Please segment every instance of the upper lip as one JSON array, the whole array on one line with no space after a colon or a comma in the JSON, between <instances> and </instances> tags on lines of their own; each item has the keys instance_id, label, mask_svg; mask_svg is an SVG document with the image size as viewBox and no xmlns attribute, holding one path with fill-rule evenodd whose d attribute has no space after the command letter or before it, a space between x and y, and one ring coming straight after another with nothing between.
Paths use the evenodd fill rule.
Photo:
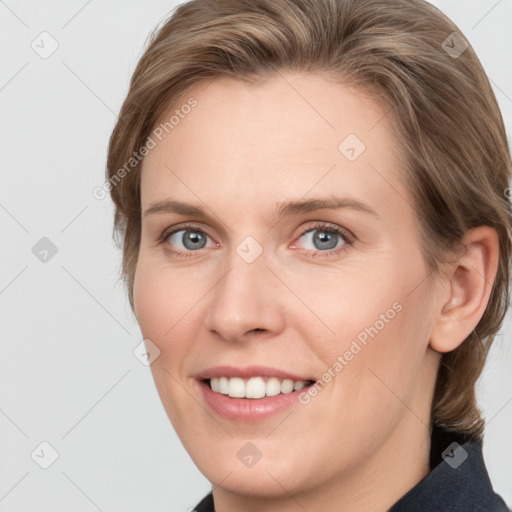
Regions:
<instances>
[{"instance_id":1,"label":"upper lip","mask_svg":"<svg viewBox=\"0 0 512 512\"><path fill-rule=\"evenodd\" d=\"M294 381L314 381L314 378L307 376L301 376L275 368L253 365L251 366L243 367L223 366L219 366L207 368L199 372L195 375L196 379L203 380L218 377L237 377L245 379L259 376L272 377L276 377L280 379L290 379Z\"/></svg>"}]
</instances>

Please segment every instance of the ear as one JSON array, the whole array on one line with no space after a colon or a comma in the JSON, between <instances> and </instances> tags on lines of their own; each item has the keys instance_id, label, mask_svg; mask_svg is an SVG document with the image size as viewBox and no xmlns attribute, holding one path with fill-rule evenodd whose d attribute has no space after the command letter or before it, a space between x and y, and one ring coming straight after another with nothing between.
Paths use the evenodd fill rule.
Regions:
<instances>
[{"instance_id":1,"label":"ear","mask_svg":"<svg viewBox=\"0 0 512 512\"><path fill-rule=\"evenodd\" d=\"M497 272L499 257L499 240L496 230L487 226L480 226L469 231L464 238L465 249L460 257L450 268L442 287L443 292L438 295L437 313L430 341L430 347L434 350L441 353L453 351L467 338L477 325L483 315L486 308Z\"/></svg>"}]
</instances>

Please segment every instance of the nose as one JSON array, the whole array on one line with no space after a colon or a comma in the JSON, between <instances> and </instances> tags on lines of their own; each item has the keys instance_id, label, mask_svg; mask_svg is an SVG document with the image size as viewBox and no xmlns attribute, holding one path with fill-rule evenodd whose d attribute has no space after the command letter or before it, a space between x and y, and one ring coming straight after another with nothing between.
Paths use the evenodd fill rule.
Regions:
<instances>
[{"instance_id":1,"label":"nose","mask_svg":"<svg viewBox=\"0 0 512 512\"><path fill-rule=\"evenodd\" d=\"M204 320L207 329L225 341L234 342L246 341L252 338L273 337L283 330L285 323L283 291L279 286L279 280L267 266L265 253L260 254L253 262L245 261L234 249L228 261L224 275L208 295L209 301Z\"/></svg>"}]
</instances>

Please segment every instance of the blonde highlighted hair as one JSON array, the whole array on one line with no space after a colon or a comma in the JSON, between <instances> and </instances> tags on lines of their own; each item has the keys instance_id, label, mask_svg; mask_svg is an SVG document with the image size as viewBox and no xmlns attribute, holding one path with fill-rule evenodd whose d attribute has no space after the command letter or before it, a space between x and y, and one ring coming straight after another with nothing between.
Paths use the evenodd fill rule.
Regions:
<instances>
[{"instance_id":1,"label":"blonde highlighted hair","mask_svg":"<svg viewBox=\"0 0 512 512\"><path fill-rule=\"evenodd\" d=\"M475 53L454 24L432 5L422 0L193 0L178 6L152 34L133 74L129 90L110 140L107 164L110 195L115 205L114 238L123 250L122 275L133 310L133 285L141 233L140 162L120 179L118 172L146 144L151 132L173 105L177 105L190 89L200 82L227 76L256 85L284 70L316 73L376 95L387 103L405 164L402 171L419 218L423 253L432 275L437 275L443 262L460 247L463 235L472 228L486 224L496 230L500 241L499 268L485 313L474 330L458 348L442 356L432 406L432 424L482 438L484 423L476 401L475 384L483 368L489 348L502 323L508 307L512 229L508 190L511 173L511 160L502 117L488 79Z\"/></svg>"}]
</instances>

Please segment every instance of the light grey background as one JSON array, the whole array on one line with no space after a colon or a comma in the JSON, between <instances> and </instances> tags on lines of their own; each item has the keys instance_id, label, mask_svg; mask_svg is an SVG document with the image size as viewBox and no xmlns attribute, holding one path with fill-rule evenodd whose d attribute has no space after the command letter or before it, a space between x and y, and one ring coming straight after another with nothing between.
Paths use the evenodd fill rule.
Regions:
<instances>
[{"instance_id":1,"label":"light grey background","mask_svg":"<svg viewBox=\"0 0 512 512\"><path fill-rule=\"evenodd\" d=\"M158 0L136 2L84 0L63 2L0 0L0 46L1 161L0 216L3 243L0 270L0 512L36 512L63 511L86 512L185 511L194 506L210 487L186 454L162 408L149 370L131 354L142 338L117 277L121 257L111 238L113 209L109 199L95 200L91 190L103 182L107 144L131 76L149 33L178 2ZM510 140L512 121L512 0L437 1L433 2L457 23L478 53L491 80L504 115ZM480 403L488 422L483 452L494 487L512 507L512 449L510 438L512 419L512 333L509 314L501 335L497 338L479 386ZM58 42L58 49L45 60L31 48L32 41L40 45L43 30ZM45 236L57 247L57 253L40 262L31 249ZM45 471L31 457L43 464L51 452L42 442L49 442L60 455ZM51 39L44 39L45 52L51 48Z\"/></svg>"}]
</instances>

